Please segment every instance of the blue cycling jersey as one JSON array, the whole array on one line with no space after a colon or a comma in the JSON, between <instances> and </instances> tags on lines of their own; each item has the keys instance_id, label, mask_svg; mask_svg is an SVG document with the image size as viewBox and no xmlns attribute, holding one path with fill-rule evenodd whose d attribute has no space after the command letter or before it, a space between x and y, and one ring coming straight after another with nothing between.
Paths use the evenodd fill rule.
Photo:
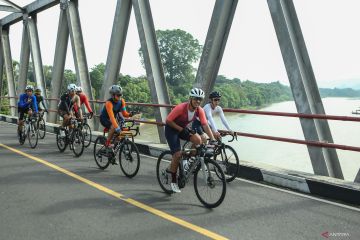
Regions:
<instances>
[{"instance_id":1,"label":"blue cycling jersey","mask_svg":"<svg viewBox=\"0 0 360 240\"><path fill-rule=\"evenodd\" d=\"M21 108L29 108L31 107L37 114L38 110L36 97L35 95L29 96L28 97L27 93L23 93L22 95L21 93L18 103L18 107ZM28 99L32 99L32 101L28 102Z\"/></svg>"}]
</instances>

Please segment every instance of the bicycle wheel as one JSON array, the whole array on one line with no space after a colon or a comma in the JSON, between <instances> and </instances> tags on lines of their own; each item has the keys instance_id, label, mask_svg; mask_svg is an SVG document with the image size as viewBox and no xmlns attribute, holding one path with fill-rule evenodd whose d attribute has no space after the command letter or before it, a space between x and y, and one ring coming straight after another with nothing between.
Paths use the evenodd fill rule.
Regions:
<instances>
[{"instance_id":1,"label":"bicycle wheel","mask_svg":"<svg viewBox=\"0 0 360 240\"><path fill-rule=\"evenodd\" d=\"M127 139L125 139L121 144L122 144L120 148L119 155L119 164L122 171L126 176L130 178L134 177L137 173L139 169L140 165L140 157L138 149L136 145L131 141Z\"/></svg>"},{"instance_id":2,"label":"bicycle wheel","mask_svg":"<svg viewBox=\"0 0 360 240\"><path fill-rule=\"evenodd\" d=\"M76 157L77 157L81 156L84 150L84 144L82 132L80 129L76 128L74 129L73 129L70 140L71 142L71 147L73 152L75 156Z\"/></svg>"},{"instance_id":3,"label":"bicycle wheel","mask_svg":"<svg viewBox=\"0 0 360 240\"><path fill-rule=\"evenodd\" d=\"M221 147L220 146L219 152L218 150L216 156L215 154L215 159L223 171L224 175L225 173L226 182L230 182L234 180L237 176L240 167L239 163L239 159L237 154L235 150L230 146L229 145L225 145Z\"/></svg>"},{"instance_id":4,"label":"bicycle wheel","mask_svg":"<svg viewBox=\"0 0 360 240\"><path fill-rule=\"evenodd\" d=\"M167 173L166 170L169 166L172 158L172 155L170 151L165 151L160 154L160 155L157 162L156 171L157 179L161 188L162 188L164 192L168 194L172 194L173 192L171 186L170 187L171 181L171 174Z\"/></svg>"},{"instance_id":5,"label":"bicycle wheel","mask_svg":"<svg viewBox=\"0 0 360 240\"><path fill-rule=\"evenodd\" d=\"M30 121L28 130L27 135L30 147L34 149L37 145L38 141L38 131L36 125L36 123L35 122L31 122Z\"/></svg>"},{"instance_id":6,"label":"bicycle wheel","mask_svg":"<svg viewBox=\"0 0 360 240\"><path fill-rule=\"evenodd\" d=\"M67 136L61 136L60 133L60 129L59 129L56 135L56 140L57 146L60 152L64 152L68 144L66 137Z\"/></svg>"},{"instance_id":7,"label":"bicycle wheel","mask_svg":"<svg viewBox=\"0 0 360 240\"><path fill-rule=\"evenodd\" d=\"M45 121L43 118L41 119L37 122L37 126L40 140L41 139L44 139L46 132L46 128Z\"/></svg>"},{"instance_id":8,"label":"bicycle wheel","mask_svg":"<svg viewBox=\"0 0 360 240\"><path fill-rule=\"evenodd\" d=\"M94 150L93 152L95 161L98 167L103 170L107 168L109 166L110 162L106 154L105 146L106 138L103 136L98 136L94 144Z\"/></svg>"},{"instance_id":9,"label":"bicycle wheel","mask_svg":"<svg viewBox=\"0 0 360 240\"><path fill-rule=\"evenodd\" d=\"M223 201L225 197L226 193L226 183L224 174L220 167L214 160L209 159L205 161L204 168L202 168L200 164L196 169L194 175L194 187L196 195L201 203L208 208L214 208L220 205ZM217 174L213 173L217 171ZM219 178L218 173L220 176Z\"/></svg>"},{"instance_id":10,"label":"bicycle wheel","mask_svg":"<svg viewBox=\"0 0 360 240\"><path fill-rule=\"evenodd\" d=\"M82 126L82 132L84 143L84 147L88 147L91 143L92 134L90 126L87 123Z\"/></svg>"}]
</instances>

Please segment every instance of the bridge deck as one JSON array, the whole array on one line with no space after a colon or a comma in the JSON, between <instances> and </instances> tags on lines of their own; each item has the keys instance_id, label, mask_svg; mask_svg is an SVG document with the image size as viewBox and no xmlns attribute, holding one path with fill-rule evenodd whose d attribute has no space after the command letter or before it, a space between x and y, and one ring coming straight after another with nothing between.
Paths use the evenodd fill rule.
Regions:
<instances>
[{"instance_id":1,"label":"bridge deck","mask_svg":"<svg viewBox=\"0 0 360 240\"><path fill-rule=\"evenodd\" d=\"M74 158L71 152L59 153L53 134L48 134L44 140L40 140L38 147L34 150L29 148L27 141L23 147L19 145L15 134L16 126L0 121L0 143L30 155L26 156L5 147L0 147L0 239L137 239L188 239L207 239L212 232L229 239L323 239L321 232L346 233L351 236L346 239L360 239L360 211L355 208L330 204L286 191L280 190L241 180L228 184L228 190L224 203L213 211L203 207L196 197L191 183L179 194L168 196L163 193L158 185L155 175L155 159L142 156L140 170L135 179L128 179L121 172L119 166L110 166L108 170L102 171L97 169L93 159L91 145L80 158ZM86 179L91 180L94 184L87 184L50 167L43 163L51 163ZM119 198L109 195L110 189L124 196ZM101 191L93 187L97 183L104 187ZM171 222L166 218L172 216L177 217ZM47 162L40 163L36 161L40 159ZM181 224L189 226L185 228Z\"/></svg>"}]
</instances>

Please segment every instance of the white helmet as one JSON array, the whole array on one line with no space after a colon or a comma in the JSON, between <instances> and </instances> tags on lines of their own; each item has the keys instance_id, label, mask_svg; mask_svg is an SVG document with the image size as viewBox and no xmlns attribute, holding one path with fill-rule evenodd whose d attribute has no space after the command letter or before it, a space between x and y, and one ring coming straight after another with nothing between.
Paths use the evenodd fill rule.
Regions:
<instances>
[{"instance_id":1,"label":"white helmet","mask_svg":"<svg viewBox=\"0 0 360 240\"><path fill-rule=\"evenodd\" d=\"M191 90L189 94L190 97L198 97L204 99L205 95L204 91L202 89L198 88L195 88L191 89Z\"/></svg>"},{"instance_id":2,"label":"white helmet","mask_svg":"<svg viewBox=\"0 0 360 240\"><path fill-rule=\"evenodd\" d=\"M122 88L118 85L112 85L109 89L109 93L112 95L117 94L122 94Z\"/></svg>"},{"instance_id":3,"label":"white helmet","mask_svg":"<svg viewBox=\"0 0 360 240\"><path fill-rule=\"evenodd\" d=\"M81 86L77 86L76 91L77 92L82 92L83 91Z\"/></svg>"},{"instance_id":4,"label":"white helmet","mask_svg":"<svg viewBox=\"0 0 360 240\"><path fill-rule=\"evenodd\" d=\"M34 91L34 89L32 85L27 85L25 89L25 91L32 90L30 91Z\"/></svg>"},{"instance_id":5,"label":"white helmet","mask_svg":"<svg viewBox=\"0 0 360 240\"><path fill-rule=\"evenodd\" d=\"M76 85L72 83L73 84L69 84L67 87L67 90L70 91L75 91L77 87Z\"/></svg>"}]
</instances>

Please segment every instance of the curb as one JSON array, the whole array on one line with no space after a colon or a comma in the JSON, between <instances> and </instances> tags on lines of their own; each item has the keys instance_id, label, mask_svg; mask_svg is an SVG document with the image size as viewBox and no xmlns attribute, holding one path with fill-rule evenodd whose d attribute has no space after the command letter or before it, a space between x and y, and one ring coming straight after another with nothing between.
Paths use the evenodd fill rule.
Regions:
<instances>
[{"instance_id":1,"label":"curb","mask_svg":"<svg viewBox=\"0 0 360 240\"><path fill-rule=\"evenodd\" d=\"M240 168L237 176L246 179L258 182L264 182L273 185L294 190L300 192L308 194L315 195L325 198L344 202L357 205L360 207L360 184L358 183L341 180L328 177L301 172L283 169L263 164L241 161ZM138 140L136 144L140 153L146 155L157 157L161 154L161 152L168 149L164 145L156 146L161 144L153 144L149 142ZM13 117L0 114L0 121L16 124L17 122L17 117ZM47 123L46 127L48 132L57 133L59 125L50 123ZM93 131L93 136L102 135L102 133L100 132ZM91 140L94 141L95 137Z\"/></svg>"}]
</instances>

